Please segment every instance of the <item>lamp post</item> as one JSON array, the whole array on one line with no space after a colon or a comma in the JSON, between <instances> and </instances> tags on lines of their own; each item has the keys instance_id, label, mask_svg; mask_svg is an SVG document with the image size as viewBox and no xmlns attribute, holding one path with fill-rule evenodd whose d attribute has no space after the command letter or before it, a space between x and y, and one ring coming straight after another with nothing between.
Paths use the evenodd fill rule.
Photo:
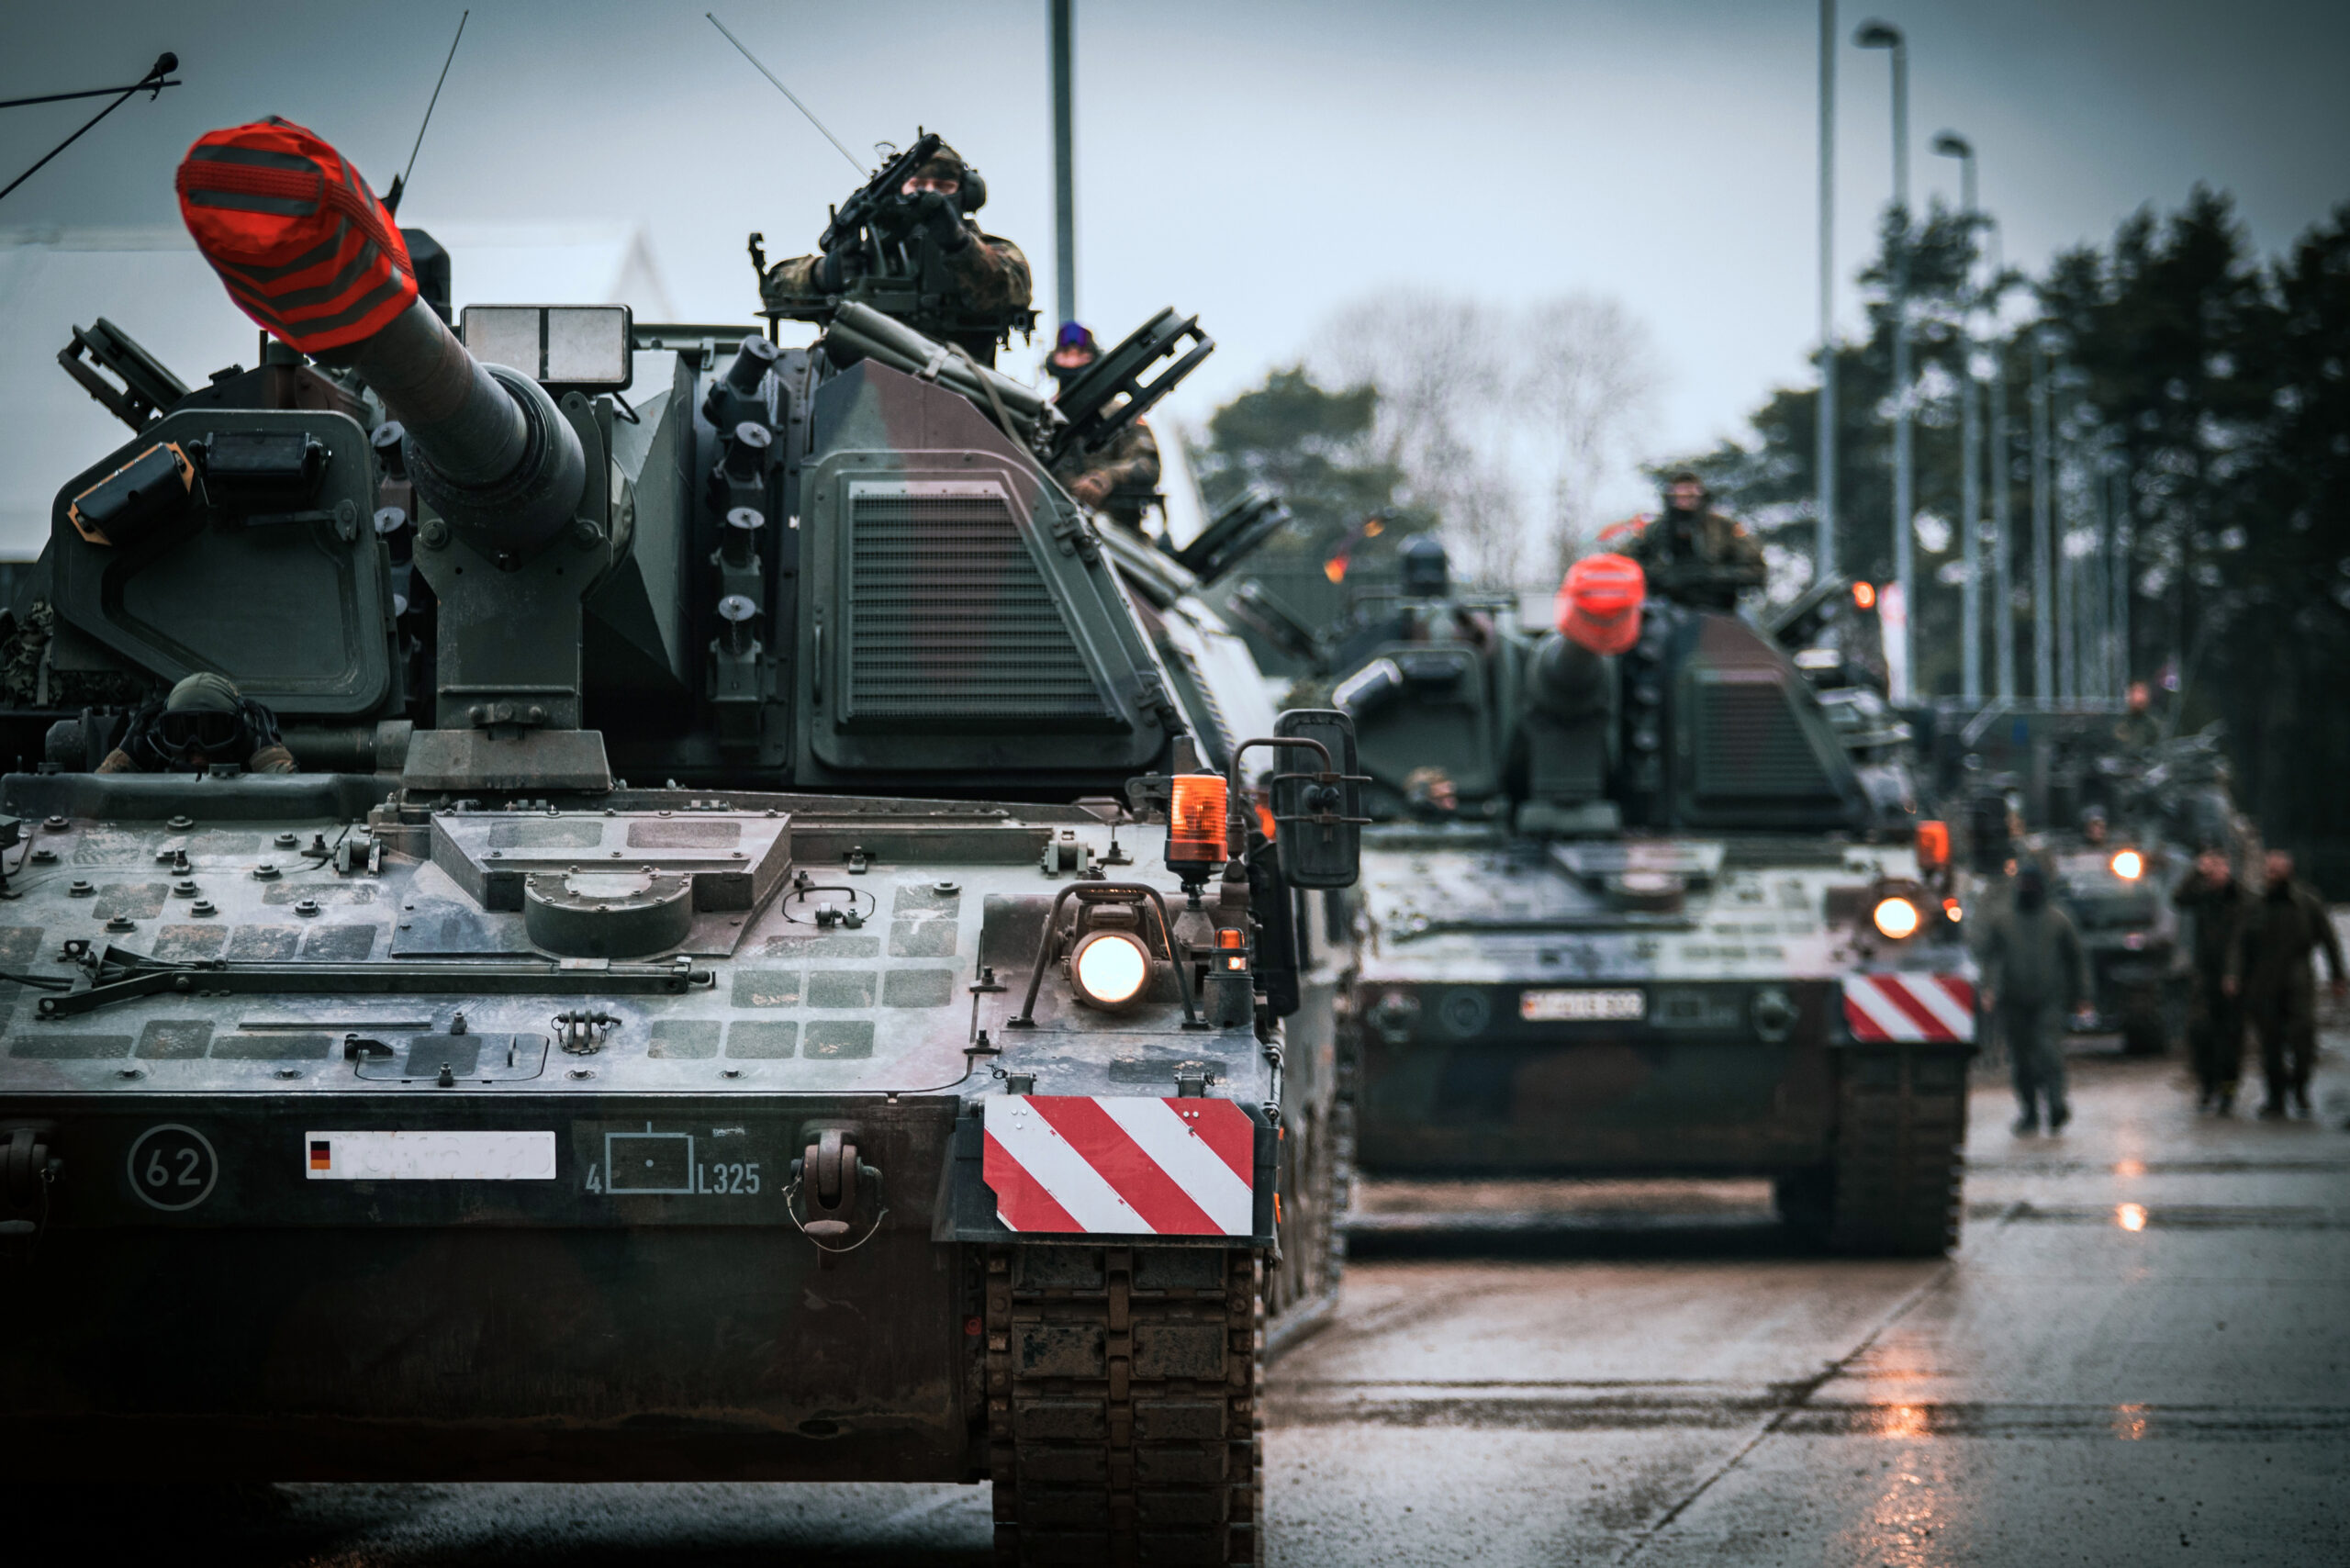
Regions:
<instances>
[{"instance_id":1,"label":"lamp post","mask_svg":"<svg viewBox=\"0 0 2350 1568\"><path fill-rule=\"evenodd\" d=\"M1994 640L1998 696L2011 703L2018 697L2011 507L2012 498L2012 442L2008 412L2005 345L1995 342L1990 390L1990 476L1994 564ZM2003 250L1996 220L1986 217L1986 231L1992 246L1989 273L1995 303L2003 267Z\"/></svg>"},{"instance_id":2,"label":"lamp post","mask_svg":"<svg viewBox=\"0 0 2350 1568\"><path fill-rule=\"evenodd\" d=\"M2031 454L2031 495L2033 551L2031 589L2033 617L2034 698L2044 705L2056 699L2055 665L2053 530L2051 487L2051 393L2049 383L2051 344L2045 330L2036 330L2030 336L2031 382L2030 396Z\"/></svg>"},{"instance_id":3,"label":"lamp post","mask_svg":"<svg viewBox=\"0 0 2350 1568\"><path fill-rule=\"evenodd\" d=\"M1894 205L1901 230L1892 259L1894 457L1894 566L1905 615L1899 668L1914 679L1915 628L1919 612L1914 562L1914 495L1908 307L1908 75L1906 38L1899 28L1873 18L1857 30L1853 40L1861 48L1888 50L1891 58ZM1912 695L1907 690L1892 693L1896 702L1906 702Z\"/></svg>"},{"instance_id":4,"label":"lamp post","mask_svg":"<svg viewBox=\"0 0 2350 1568\"><path fill-rule=\"evenodd\" d=\"M1974 317L1976 299L1971 274L1964 296L1961 334L1962 446L1963 624L1962 696L1970 707L1982 701L1981 465L1982 459L1978 412L1979 388L1974 373ZM1970 241L1977 207L1976 163L1971 142L1947 129L1935 137L1931 149L1936 154L1960 160L1963 217L1968 222Z\"/></svg>"},{"instance_id":5,"label":"lamp post","mask_svg":"<svg viewBox=\"0 0 2350 1568\"><path fill-rule=\"evenodd\" d=\"M1056 181L1057 304L1060 321L1077 320L1074 224L1072 0L1051 0L1050 14Z\"/></svg>"},{"instance_id":6,"label":"lamp post","mask_svg":"<svg viewBox=\"0 0 2350 1568\"><path fill-rule=\"evenodd\" d=\"M1833 299L1834 126L1836 37L1836 0L1820 0L1818 53L1818 309L1820 364L1815 455L1817 476L1816 581L1835 574L1838 409L1837 373L1832 321Z\"/></svg>"}]
</instances>

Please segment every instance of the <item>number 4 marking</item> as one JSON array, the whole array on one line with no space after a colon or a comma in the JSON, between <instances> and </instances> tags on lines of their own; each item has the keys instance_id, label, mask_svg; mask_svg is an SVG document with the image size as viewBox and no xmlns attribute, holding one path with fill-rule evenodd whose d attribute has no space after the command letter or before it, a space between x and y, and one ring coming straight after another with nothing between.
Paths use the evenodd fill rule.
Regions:
<instances>
[{"instance_id":1,"label":"number 4 marking","mask_svg":"<svg viewBox=\"0 0 2350 1568\"><path fill-rule=\"evenodd\" d=\"M587 1177L586 1184L587 1190L592 1193L601 1193L604 1189L600 1177L599 1165L596 1163L591 1163Z\"/></svg>"}]
</instances>

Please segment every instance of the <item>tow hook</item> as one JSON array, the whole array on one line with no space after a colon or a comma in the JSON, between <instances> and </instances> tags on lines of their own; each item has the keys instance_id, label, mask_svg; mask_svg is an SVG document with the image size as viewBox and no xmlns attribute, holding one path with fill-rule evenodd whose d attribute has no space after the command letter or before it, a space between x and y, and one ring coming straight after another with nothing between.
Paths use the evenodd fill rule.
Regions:
<instances>
[{"instance_id":1,"label":"tow hook","mask_svg":"<svg viewBox=\"0 0 2350 1568\"><path fill-rule=\"evenodd\" d=\"M814 1139L790 1167L794 1193L804 1201L806 1219L794 1213L793 1221L823 1254L820 1268L832 1269L834 1256L862 1245L877 1230L888 1209L880 1206L882 1174L878 1169L860 1161L853 1130L840 1127L810 1128ZM862 1223L867 1234L855 1241L843 1243ZM868 1222L863 1217L868 1205L877 1211Z\"/></svg>"}]
</instances>

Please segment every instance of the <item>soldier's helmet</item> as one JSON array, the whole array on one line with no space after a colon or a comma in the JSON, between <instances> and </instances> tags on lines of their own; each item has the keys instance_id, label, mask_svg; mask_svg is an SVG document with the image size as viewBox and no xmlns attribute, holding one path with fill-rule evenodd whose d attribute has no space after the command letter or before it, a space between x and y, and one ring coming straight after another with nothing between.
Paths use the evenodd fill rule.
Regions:
<instances>
[{"instance_id":1,"label":"soldier's helmet","mask_svg":"<svg viewBox=\"0 0 2350 1568\"><path fill-rule=\"evenodd\" d=\"M970 166L956 150L942 141L932 156L914 171L913 177L958 182L957 200L960 209L966 213L976 212L985 202L987 195L985 181L977 169Z\"/></svg>"},{"instance_id":2,"label":"soldier's helmet","mask_svg":"<svg viewBox=\"0 0 2350 1568\"><path fill-rule=\"evenodd\" d=\"M1440 542L1427 534L1418 534L1405 541L1397 551L1401 565L1401 591L1406 598L1438 599L1446 597L1449 591L1448 554Z\"/></svg>"},{"instance_id":3,"label":"soldier's helmet","mask_svg":"<svg viewBox=\"0 0 2350 1568\"><path fill-rule=\"evenodd\" d=\"M228 678L215 672L202 671L187 676L173 686L155 723L154 739L157 748L176 761L199 751L211 757L229 756L246 746L248 725L241 689Z\"/></svg>"}]
</instances>

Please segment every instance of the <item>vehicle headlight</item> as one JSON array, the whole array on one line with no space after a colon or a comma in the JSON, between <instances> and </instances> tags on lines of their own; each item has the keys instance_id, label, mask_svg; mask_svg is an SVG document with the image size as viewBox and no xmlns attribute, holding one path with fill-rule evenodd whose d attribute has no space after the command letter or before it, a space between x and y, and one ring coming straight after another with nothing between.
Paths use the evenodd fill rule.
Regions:
<instances>
[{"instance_id":1,"label":"vehicle headlight","mask_svg":"<svg viewBox=\"0 0 2350 1568\"><path fill-rule=\"evenodd\" d=\"M1113 1009L1128 1004L1139 995L1151 976L1152 962L1148 951L1137 936L1122 931L1096 931L1080 939L1069 959L1069 975L1080 999L1096 1007Z\"/></svg>"},{"instance_id":2,"label":"vehicle headlight","mask_svg":"<svg viewBox=\"0 0 2350 1568\"><path fill-rule=\"evenodd\" d=\"M2143 857L2135 849L2122 849L2112 856L2109 864L2115 877L2127 881L2135 881L2143 876L2144 869Z\"/></svg>"},{"instance_id":3,"label":"vehicle headlight","mask_svg":"<svg viewBox=\"0 0 2350 1568\"><path fill-rule=\"evenodd\" d=\"M1880 901L1874 907L1872 917L1876 929L1885 936L1893 940L1906 939L1919 929L1920 918L1917 905L1907 897L1890 896Z\"/></svg>"}]
</instances>

